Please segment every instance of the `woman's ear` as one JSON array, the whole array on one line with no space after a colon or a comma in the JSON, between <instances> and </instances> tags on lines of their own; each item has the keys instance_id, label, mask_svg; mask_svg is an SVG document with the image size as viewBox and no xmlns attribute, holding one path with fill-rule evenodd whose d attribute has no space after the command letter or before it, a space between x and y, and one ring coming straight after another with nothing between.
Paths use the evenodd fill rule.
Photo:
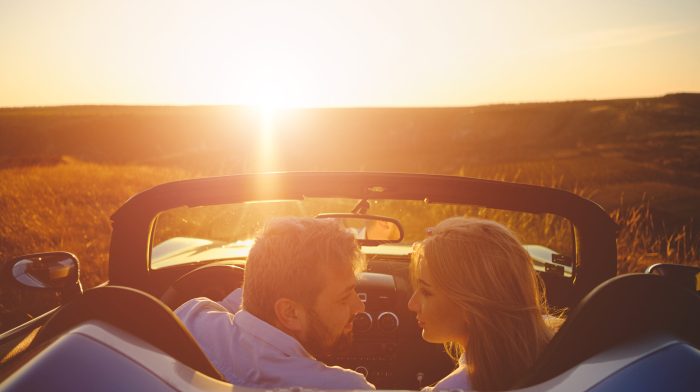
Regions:
<instances>
[{"instance_id":1,"label":"woman's ear","mask_svg":"<svg viewBox=\"0 0 700 392\"><path fill-rule=\"evenodd\" d=\"M274 305L274 310L278 325L283 331L290 332L294 335L299 332L303 331L305 327L306 314L304 309L298 302L285 298L279 298Z\"/></svg>"}]
</instances>

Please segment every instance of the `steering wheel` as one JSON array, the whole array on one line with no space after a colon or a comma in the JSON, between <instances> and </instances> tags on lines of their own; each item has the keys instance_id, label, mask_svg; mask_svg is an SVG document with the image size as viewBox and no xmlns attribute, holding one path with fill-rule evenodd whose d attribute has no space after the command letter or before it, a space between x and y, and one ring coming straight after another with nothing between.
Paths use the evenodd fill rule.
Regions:
<instances>
[{"instance_id":1,"label":"steering wheel","mask_svg":"<svg viewBox=\"0 0 700 392\"><path fill-rule=\"evenodd\" d=\"M235 289L241 287L243 281L244 269L237 266L216 264L214 265L206 265L191 271L176 280L165 292L161 297L161 301L174 310L188 300L197 297L205 297L219 302Z\"/></svg>"}]
</instances>

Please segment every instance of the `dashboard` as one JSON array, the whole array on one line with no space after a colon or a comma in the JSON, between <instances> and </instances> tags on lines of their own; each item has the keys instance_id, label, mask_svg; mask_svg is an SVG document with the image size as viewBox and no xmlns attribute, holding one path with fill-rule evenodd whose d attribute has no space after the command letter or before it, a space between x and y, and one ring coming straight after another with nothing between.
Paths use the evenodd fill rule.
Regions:
<instances>
[{"instance_id":1,"label":"dashboard","mask_svg":"<svg viewBox=\"0 0 700 392\"><path fill-rule=\"evenodd\" d=\"M368 263L368 271L359 275L357 289L358 295L365 305L365 311L356 315L354 322L354 338L352 346L345 352L332 357L325 362L360 372L379 389L419 389L437 381L454 368L454 364L445 352L442 345L424 342L414 313L408 310L407 303L412 292L409 281L407 260L397 260L372 258Z\"/></svg>"}]
</instances>

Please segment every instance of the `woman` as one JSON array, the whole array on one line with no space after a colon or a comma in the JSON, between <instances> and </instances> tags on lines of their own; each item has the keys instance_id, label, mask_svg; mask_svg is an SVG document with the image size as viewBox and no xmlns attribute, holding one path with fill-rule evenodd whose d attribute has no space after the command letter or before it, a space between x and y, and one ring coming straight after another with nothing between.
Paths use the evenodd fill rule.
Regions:
<instances>
[{"instance_id":1,"label":"woman","mask_svg":"<svg viewBox=\"0 0 700 392\"><path fill-rule=\"evenodd\" d=\"M434 343L443 343L454 358L459 358L457 369L435 385L434 389L451 389L455 388L485 390L508 389L529 368L552 337L553 329L545 323L546 318L554 324L558 319L547 316L543 296L528 253L510 231L496 222L471 218L449 218L434 227L430 236L417 245L413 255L412 268L416 289L408 304L409 308L416 313L424 340Z\"/></svg>"}]
</instances>

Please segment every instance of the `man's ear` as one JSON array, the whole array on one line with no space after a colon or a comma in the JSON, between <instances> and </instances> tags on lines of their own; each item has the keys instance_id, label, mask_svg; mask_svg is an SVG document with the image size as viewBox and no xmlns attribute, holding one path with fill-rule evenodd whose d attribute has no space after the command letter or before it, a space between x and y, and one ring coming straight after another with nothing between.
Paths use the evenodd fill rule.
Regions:
<instances>
[{"instance_id":1,"label":"man's ear","mask_svg":"<svg viewBox=\"0 0 700 392\"><path fill-rule=\"evenodd\" d=\"M305 330L305 324L306 314L305 310L298 302L285 298L279 298L274 305L274 310L277 321L281 329L292 332L299 332Z\"/></svg>"}]
</instances>

